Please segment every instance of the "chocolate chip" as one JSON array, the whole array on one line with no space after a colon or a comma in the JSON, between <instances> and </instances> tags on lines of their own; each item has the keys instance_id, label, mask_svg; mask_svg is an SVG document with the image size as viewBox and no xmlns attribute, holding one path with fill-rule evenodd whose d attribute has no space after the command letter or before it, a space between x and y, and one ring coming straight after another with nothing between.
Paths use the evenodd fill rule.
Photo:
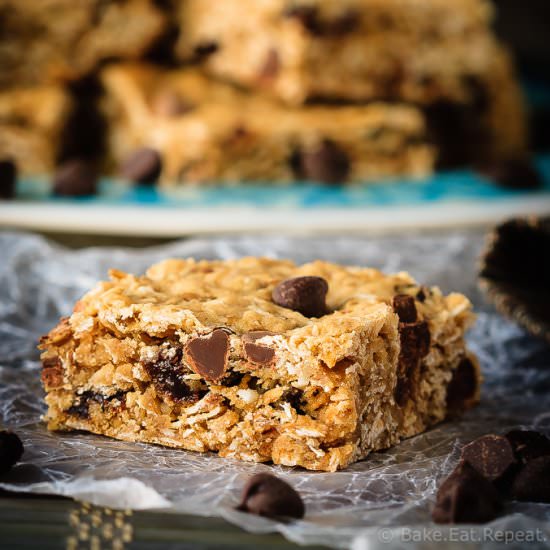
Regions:
<instances>
[{"instance_id":1,"label":"chocolate chip","mask_svg":"<svg viewBox=\"0 0 550 550\"><path fill-rule=\"evenodd\" d=\"M312 149L306 150L296 153L299 156L291 159L291 165L296 166L296 175L301 178L313 181L329 183L340 183L344 181L348 178L350 171L350 162L347 154L343 151L331 140L326 139L320 144Z\"/></svg>"},{"instance_id":2,"label":"chocolate chip","mask_svg":"<svg viewBox=\"0 0 550 550\"><path fill-rule=\"evenodd\" d=\"M6 473L20 460L22 455L23 455L24 449L23 445L20 439L15 433L3 429L0 433L0 474Z\"/></svg>"},{"instance_id":3,"label":"chocolate chip","mask_svg":"<svg viewBox=\"0 0 550 550\"><path fill-rule=\"evenodd\" d=\"M550 503L550 456L541 456L527 462L515 477L512 483L510 494L511 498L521 501L533 502Z\"/></svg>"},{"instance_id":4,"label":"chocolate chip","mask_svg":"<svg viewBox=\"0 0 550 550\"><path fill-rule=\"evenodd\" d=\"M222 329L216 329L210 335L192 338L186 345L185 350L186 359L193 371L209 381L214 382L220 380L223 376L227 368L229 349L229 337L226 331Z\"/></svg>"},{"instance_id":5,"label":"chocolate chip","mask_svg":"<svg viewBox=\"0 0 550 550\"><path fill-rule=\"evenodd\" d=\"M167 89L158 92L153 98L151 102L151 108L154 114L166 118L173 118L187 113L195 109L196 106L192 103L186 100L177 92L173 90Z\"/></svg>"},{"instance_id":6,"label":"chocolate chip","mask_svg":"<svg viewBox=\"0 0 550 550\"><path fill-rule=\"evenodd\" d=\"M477 169L481 175L493 181L500 186L511 189L520 189L531 190L540 188L543 184L542 178L534 166L532 162L525 158L510 158L506 159L500 159L478 166Z\"/></svg>"},{"instance_id":7,"label":"chocolate chip","mask_svg":"<svg viewBox=\"0 0 550 550\"><path fill-rule=\"evenodd\" d=\"M436 504L432 512L432 518L437 523L484 523L493 520L498 514L503 505L498 493L491 483L480 474L467 462L462 461L453 472L443 483L438 490Z\"/></svg>"},{"instance_id":8,"label":"chocolate chip","mask_svg":"<svg viewBox=\"0 0 550 550\"><path fill-rule=\"evenodd\" d=\"M272 293L272 299L278 305L298 312L307 317L321 317L327 313L327 308L325 300L328 289L328 284L326 280L320 277L314 276L303 276L285 280L278 284L274 289Z\"/></svg>"},{"instance_id":9,"label":"chocolate chip","mask_svg":"<svg viewBox=\"0 0 550 550\"><path fill-rule=\"evenodd\" d=\"M242 335L242 339L245 356L250 362L262 365L268 365L274 362L275 358L275 352L270 346L254 343L259 339L265 336L274 335L274 333L267 331L251 331L253 332L246 333Z\"/></svg>"},{"instance_id":10,"label":"chocolate chip","mask_svg":"<svg viewBox=\"0 0 550 550\"><path fill-rule=\"evenodd\" d=\"M274 476L267 474L257 474L250 478L243 491L241 502L237 509L249 513L275 519L292 518L301 519L305 513L305 509L304 504L300 496L289 484Z\"/></svg>"},{"instance_id":11,"label":"chocolate chip","mask_svg":"<svg viewBox=\"0 0 550 550\"><path fill-rule=\"evenodd\" d=\"M263 82L268 82L276 78L280 71L280 57L276 49L271 48L268 52L259 72L259 79Z\"/></svg>"},{"instance_id":12,"label":"chocolate chip","mask_svg":"<svg viewBox=\"0 0 550 550\"><path fill-rule=\"evenodd\" d=\"M476 393L478 385L477 371L469 358L463 358L460 362L456 369L453 369L452 378L447 387L446 403L448 411L458 411L463 409L468 400L474 397Z\"/></svg>"},{"instance_id":13,"label":"chocolate chip","mask_svg":"<svg viewBox=\"0 0 550 550\"><path fill-rule=\"evenodd\" d=\"M56 195L61 196L81 196L92 195L97 192L98 173L96 168L93 163L84 159L72 159L64 162L59 166L53 178L53 190Z\"/></svg>"},{"instance_id":14,"label":"chocolate chip","mask_svg":"<svg viewBox=\"0 0 550 550\"><path fill-rule=\"evenodd\" d=\"M63 383L63 367L60 359L56 357L52 358L42 360L42 366L41 379L46 389L55 388L61 386Z\"/></svg>"},{"instance_id":15,"label":"chocolate chip","mask_svg":"<svg viewBox=\"0 0 550 550\"><path fill-rule=\"evenodd\" d=\"M412 296L400 294L393 297L392 305L395 312L398 316L400 321L406 323L411 323L417 321L417 312L414 298Z\"/></svg>"},{"instance_id":16,"label":"chocolate chip","mask_svg":"<svg viewBox=\"0 0 550 550\"><path fill-rule=\"evenodd\" d=\"M121 166L120 173L123 178L136 183L155 183L159 178L162 168L162 161L159 153L155 150L151 148L142 148L135 151L127 157Z\"/></svg>"},{"instance_id":17,"label":"chocolate chip","mask_svg":"<svg viewBox=\"0 0 550 550\"><path fill-rule=\"evenodd\" d=\"M539 432L527 430L513 430L504 435L511 444L517 459L524 463L542 456L550 456L550 439Z\"/></svg>"},{"instance_id":18,"label":"chocolate chip","mask_svg":"<svg viewBox=\"0 0 550 550\"><path fill-rule=\"evenodd\" d=\"M219 50L219 43L212 41L208 41L197 44L194 48L194 57L198 60L202 60L207 57L215 53Z\"/></svg>"},{"instance_id":19,"label":"chocolate chip","mask_svg":"<svg viewBox=\"0 0 550 550\"><path fill-rule=\"evenodd\" d=\"M303 391L296 388L291 388L284 393L281 399L284 401L289 403L298 415L304 415L307 413L304 409L304 395Z\"/></svg>"},{"instance_id":20,"label":"chocolate chip","mask_svg":"<svg viewBox=\"0 0 550 550\"><path fill-rule=\"evenodd\" d=\"M142 365L152 380L158 392L165 395L173 401L183 403L192 403L201 399L208 392L205 390L197 389L193 389L189 386L184 377L188 372L185 368L182 362L183 350L178 347L165 351L156 361L146 362Z\"/></svg>"},{"instance_id":21,"label":"chocolate chip","mask_svg":"<svg viewBox=\"0 0 550 550\"><path fill-rule=\"evenodd\" d=\"M12 199L15 195L17 175L17 171L15 163L8 159L0 160L0 199Z\"/></svg>"},{"instance_id":22,"label":"chocolate chip","mask_svg":"<svg viewBox=\"0 0 550 550\"><path fill-rule=\"evenodd\" d=\"M424 288L426 287L421 287L418 291L416 297L416 298L419 302L424 303L427 297L427 289Z\"/></svg>"},{"instance_id":23,"label":"chocolate chip","mask_svg":"<svg viewBox=\"0 0 550 550\"><path fill-rule=\"evenodd\" d=\"M480 437L462 448L462 458L487 479L491 481L496 481L503 478L510 470L514 468L517 464L513 448L509 441L505 437L497 435L490 434Z\"/></svg>"},{"instance_id":24,"label":"chocolate chip","mask_svg":"<svg viewBox=\"0 0 550 550\"><path fill-rule=\"evenodd\" d=\"M89 419L89 409L90 401L92 397L92 392L88 392L84 392L76 397L72 404L65 412L65 413L69 415L78 417L82 419Z\"/></svg>"},{"instance_id":25,"label":"chocolate chip","mask_svg":"<svg viewBox=\"0 0 550 550\"><path fill-rule=\"evenodd\" d=\"M397 381L394 396L396 403L400 406L404 406L409 398L411 397L418 382L420 360L429 353L431 338L427 321L416 321L411 323L399 322L400 348L400 352L398 360L398 364Z\"/></svg>"},{"instance_id":26,"label":"chocolate chip","mask_svg":"<svg viewBox=\"0 0 550 550\"><path fill-rule=\"evenodd\" d=\"M244 373L235 371L231 371L225 375L219 383L221 385L228 387L236 386L239 385L244 377Z\"/></svg>"},{"instance_id":27,"label":"chocolate chip","mask_svg":"<svg viewBox=\"0 0 550 550\"><path fill-rule=\"evenodd\" d=\"M350 33L354 31L358 28L359 18L358 12L354 10L347 10L338 16L331 19L322 19L316 6L293 6L282 13L286 17L298 20L303 27L312 35L320 37L339 37Z\"/></svg>"}]
</instances>

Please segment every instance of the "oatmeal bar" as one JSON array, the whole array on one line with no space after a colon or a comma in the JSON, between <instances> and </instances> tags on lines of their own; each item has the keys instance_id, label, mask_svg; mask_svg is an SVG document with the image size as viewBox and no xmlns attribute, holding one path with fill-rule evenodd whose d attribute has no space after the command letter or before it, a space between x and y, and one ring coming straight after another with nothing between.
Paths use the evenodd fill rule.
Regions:
<instances>
[{"instance_id":1,"label":"oatmeal bar","mask_svg":"<svg viewBox=\"0 0 550 550\"><path fill-rule=\"evenodd\" d=\"M132 59L140 57L161 35L165 27L165 17L152 0L119 0L115 1L95 0L0 0L0 88L48 83L57 79L77 79L90 73L102 60L115 58Z\"/></svg>"},{"instance_id":2,"label":"oatmeal bar","mask_svg":"<svg viewBox=\"0 0 550 550\"><path fill-rule=\"evenodd\" d=\"M110 128L109 148L117 165L136 149L145 148L156 150L162 159L162 180L164 184L228 181L267 181L284 182L297 179L333 182L369 180L395 176L423 176L431 172L434 161L433 148L428 144L423 115L413 107L377 103L366 106L310 106L298 108L286 107L261 96L248 94L225 84L212 82L194 69L169 71L144 65L112 65L103 71L102 80L106 90L105 112Z\"/></svg>"},{"instance_id":3,"label":"oatmeal bar","mask_svg":"<svg viewBox=\"0 0 550 550\"><path fill-rule=\"evenodd\" d=\"M254 0L189 0L180 4L179 14L182 28L177 48L180 58L199 60L211 74L250 88L261 90L293 104L314 100L361 102L377 100L412 103L424 109L441 151L440 164L453 166L476 161L487 156L512 154L526 148L525 119L521 98L513 66L506 51L496 40L489 27L492 17L491 5L483 0L346 0L272 0L261 2Z\"/></svg>"},{"instance_id":4,"label":"oatmeal bar","mask_svg":"<svg viewBox=\"0 0 550 550\"><path fill-rule=\"evenodd\" d=\"M152 266L142 277L111 270L110 281L100 283L77 303L71 316L63 319L41 342L43 369L42 374L48 408L45 418L50 430L84 430L128 441L147 442L201 452L214 451L225 457L303 467L314 470L335 471L367 456L370 452L389 447L471 407L478 400L480 375L476 360L465 347L464 333L473 320L470 301L460 294L443 295L438 288L421 287L405 272L387 276L375 269L341 266L320 261L298 266L289 261L253 258L225 261L168 260Z\"/></svg>"},{"instance_id":5,"label":"oatmeal bar","mask_svg":"<svg viewBox=\"0 0 550 550\"><path fill-rule=\"evenodd\" d=\"M0 92L0 159L11 159L18 166L18 171L24 175L42 175L52 171L61 153L63 135L74 112L74 105L71 95L58 86L51 85L39 87L14 89Z\"/></svg>"}]
</instances>

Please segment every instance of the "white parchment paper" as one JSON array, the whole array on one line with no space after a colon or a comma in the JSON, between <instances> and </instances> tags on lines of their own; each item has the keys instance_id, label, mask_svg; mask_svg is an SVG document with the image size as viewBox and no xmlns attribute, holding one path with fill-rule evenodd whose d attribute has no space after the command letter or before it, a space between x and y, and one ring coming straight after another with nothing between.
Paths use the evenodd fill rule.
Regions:
<instances>
[{"instance_id":1,"label":"white parchment paper","mask_svg":"<svg viewBox=\"0 0 550 550\"><path fill-rule=\"evenodd\" d=\"M68 495L100 505L138 509L160 508L192 514L222 516L246 529L257 532L281 531L289 539L304 544L318 543L357 550L407 546L430 547L435 526L430 521L430 511L438 484L455 466L461 445L481 434L519 427L532 427L550 434L550 349L498 315L484 303L475 285L476 261L484 239L480 231L455 231L437 234L376 237L289 238L283 237L238 237L189 240L147 249L94 248L76 251L66 250L32 234L0 232L0 425L16 430L26 446L22 462L0 480L0 487L14 490ZM112 267L139 274L150 264L167 257L230 258L244 255L287 257L303 262L318 258L354 265L368 265L389 271L408 270L423 284L439 284L444 291L460 290L472 299L480 318L469 336L470 347L479 355L485 378L481 405L456 423L445 423L386 452L373 454L370 458L338 473L316 473L268 465L249 464L205 454L123 442L83 433L48 433L39 419L44 411L36 341L54 325L60 316L69 314L75 301ZM269 471L289 481L304 497L307 511L304 521L282 524L233 510L247 476L260 471ZM500 530L517 542L517 537L540 530L534 546L544 546L550 538L550 505L509 503L503 516L488 526L474 528L468 540L479 547L493 548ZM448 548L460 536L450 528L436 528Z\"/></svg>"}]
</instances>

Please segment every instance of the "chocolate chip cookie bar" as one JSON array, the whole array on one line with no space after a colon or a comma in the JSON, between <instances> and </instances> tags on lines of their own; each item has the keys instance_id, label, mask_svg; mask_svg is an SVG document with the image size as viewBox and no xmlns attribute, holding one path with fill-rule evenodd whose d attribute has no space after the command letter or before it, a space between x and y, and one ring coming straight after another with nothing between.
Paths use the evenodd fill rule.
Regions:
<instances>
[{"instance_id":1,"label":"chocolate chip cookie bar","mask_svg":"<svg viewBox=\"0 0 550 550\"><path fill-rule=\"evenodd\" d=\"M180 59L196 59L212 74L243 86L263 91L293 105L316 100L363 102L376 100L406 102L420 106L425 111L435 142L441 147L440 165L444 167L474 162L487 156L506 155L525 148L525 120L521 97L512 64L505 49L497 42L490 28L492 17L491 5L484 0L346 0L342 1L300 0L273 0L266 2L251 0L189 0L180 4L179 14L182 30L177 47Z\"/></svg>"},{"instance_id":2,"label":"chocolate chip cookie bar","mask_svg":"<svg viewBox=\"0 0 550 550\"><path fill-rule=\"evenodd\" d=\"M154 0L119 0L115 1L95 0L0 0L0 88L41 84L60 79L76 79L88 75L102 60L115 58L135 59L141 56L163 33L165 26L165 16L156 6Z\"/></svg>"},{"instance_id":3,"label":"chocolate chip cookie bar","mask_svg":"<svg viewBox=\"0 0 550 550\"><path fill-rule=\"evenodd\" d=\"M422 113L414 107L376 103L365 106L309 106L298 108L286 107L259 95L251 95L222 83L213 83L194 69L168 71L145 65L113 65L103 70L102 79L106 92L104 111L110 127L109 149L113 156L113 165L124 165L123 173L140 182L143 175L128 167L125 161L138 150L152 160L145 162L138 153L136 163L148 165L148 171L160 173L163 184L256 181L285 182L296 179L330 182L361 181L400 176L422 177L432 171L435 153L429 144ZM151 151L156 152L157 162L153 164Z\"/></svg>"},{"instance_id":4,"label":"chocolate chip cookie bar","mask_svg":"<svg viewBox=\"0 0 550 550\"><path fill-rule=\"evenodd\" d=\"M52 170L62 152L63 135L74 113L74 103L71 96L60 86L50 85L30 88L18 88L0 92L0 158L15 163L20 174L25 175L44 175Z\"/></svg>"},{"instance_id":5,"label":"chocolate chip cookie bar","mask_svg":"<svg viewBox=\"0 0 550 550\"><path fill-rule=\"evenodd\" d=\"M478 401L480 377L476 358L465 348L464 333L473 320L470 301L460 294L443 295L439 289L420 286L406 272L386 275L374 269L341 266L320 261L298 266L289 261L253 258L225 261L168 260L150 267L143 277L116 271L77 302L72 314L60 322L41 342L43 368L42 375L48 409L45 419L50 430L85 430L123 440L145 442L202 452L213 451L224 457L302 467L313 470L335 471L367 456L372 451L387 448L473 406Z\"/></svg>"}]
</instances>

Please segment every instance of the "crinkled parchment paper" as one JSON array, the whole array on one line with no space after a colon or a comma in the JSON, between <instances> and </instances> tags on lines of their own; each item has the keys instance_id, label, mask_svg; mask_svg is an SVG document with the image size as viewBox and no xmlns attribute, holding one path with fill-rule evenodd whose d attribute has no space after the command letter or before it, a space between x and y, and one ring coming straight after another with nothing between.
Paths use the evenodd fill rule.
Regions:
<instances>
[{"instance_id":1,"label":"crinkled parchment paper","mask_svg":"<svg viewBox=\"0 0 550 550\"><path fill-rule=\"evenodd\" d=\"M414 526L416 536L423 536L422 548L431 545L418 529L433 527L429 515L438 483L454 467L462 444L481 434L521 426L550 432L550 349L485 306L475 284L476 258L484 241L481 232L459 231L439 234L374 237L293 238L273 237L240 237L190 240L143 250L97 248L71 252L30 234L0 233L0 424L18 431L26 448L22 463L0 479L0 488L69 495L105 506L136 508L167 508L175 512L221 516L255 533L277 530L293 541L362 549L405 545L412 537L409 527ZM423 284L439 284L444 291L459 290L472 297L480 318L469 336L470 346L480 356L485 379L481 405L456 423L447 423L338 473L319 473L248 463L150 445L127 443L81 433L64 434L48 433L39 419L44 410L38 367L37 339L72 309L73 303L112 267L139 273L150 264L167 257L231 258L246 255L263 255L292 258L299 262L320 258L350 264L375 266L388 271L408 270ZM246 476L262 471L274 472L294 485L305 499L308 514L303 521L283 524L233 511ZM489 526L512 533L540 528L550 540L550 505L510 503L504 516ZM478 546L492 547L491 533L478 526L469 536L485 540ZM450 528L440 528L439 536L457 537Z\"/></svg>"}]
</instances>

